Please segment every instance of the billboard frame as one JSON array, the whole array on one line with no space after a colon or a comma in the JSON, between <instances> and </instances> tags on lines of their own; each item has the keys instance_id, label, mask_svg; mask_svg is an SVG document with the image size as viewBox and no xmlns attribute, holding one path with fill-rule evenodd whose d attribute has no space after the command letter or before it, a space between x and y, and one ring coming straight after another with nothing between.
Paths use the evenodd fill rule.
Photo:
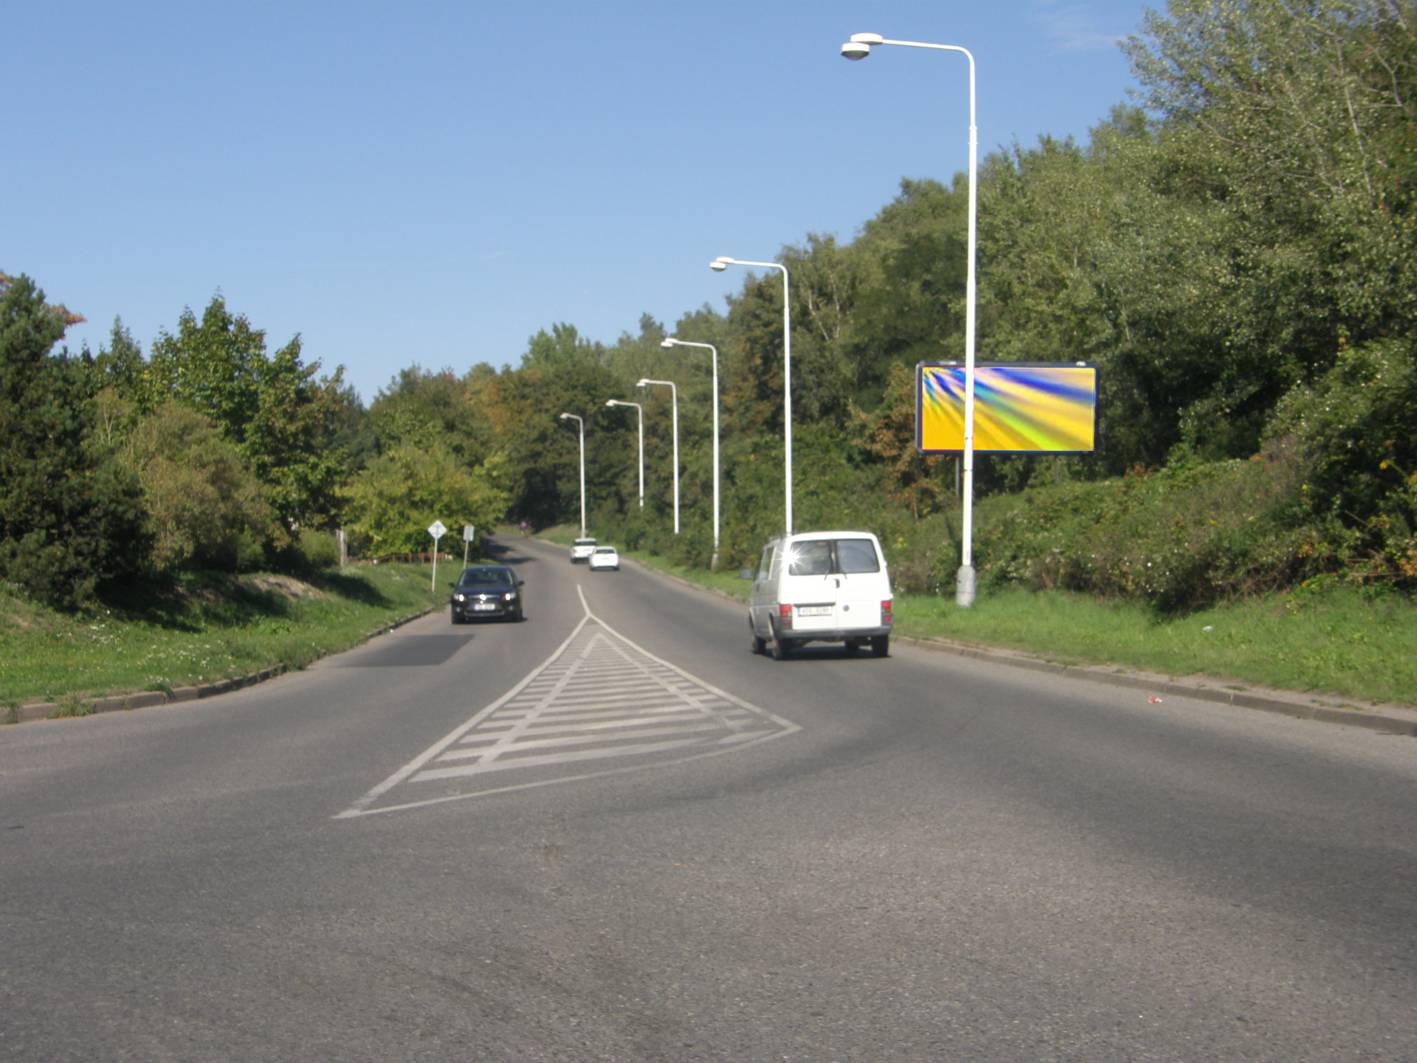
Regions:
<instances>
[{"instance_id":1,"label":"billboard frame","mask_svg":"<svg viewBox=\"0 0 1417 1063\"><path fill-rule=\"evenodd\" d=\"M1034 450L981 448L976 441L979 420L977 397L975 415L976 442L972 452L979 454L988 454L1022 456L1076 456L1096 453L1099 441L1098 406L1100 399L1100 372L1094 363L1079 361L1066 362L1024 361L992 361L975 363L976 383L979 370L1005 368L1036 369L1083 369L1092 371L1094 386L1092 407L1092 448L1080 450ZM925 369L958 369L962 374L965 370L964 364L956 360L922 361L916 364L915 379L915 450L923 456L963 454L963 448L929 449L924 447L923 399L924 395L923 381Z\"/></svg>"}]
</instances>

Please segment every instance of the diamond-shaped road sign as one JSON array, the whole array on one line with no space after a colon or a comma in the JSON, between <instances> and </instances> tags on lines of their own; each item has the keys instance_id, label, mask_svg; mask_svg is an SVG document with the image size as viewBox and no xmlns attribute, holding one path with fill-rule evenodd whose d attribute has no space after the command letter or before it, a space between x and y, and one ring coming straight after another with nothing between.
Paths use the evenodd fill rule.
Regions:
<instances>
[{"instance_id":1,"label":"diamond-shaped road sign","mask_svg":"<svg viewBox=\"0 0 1417 1063\"><path fill-rule=\"evenodd\" d=\"M446 533L447 529L440 520L435 520L433 524L429 526L428 531L435 541L440 539Z\"/></svg>"}]
</instances>

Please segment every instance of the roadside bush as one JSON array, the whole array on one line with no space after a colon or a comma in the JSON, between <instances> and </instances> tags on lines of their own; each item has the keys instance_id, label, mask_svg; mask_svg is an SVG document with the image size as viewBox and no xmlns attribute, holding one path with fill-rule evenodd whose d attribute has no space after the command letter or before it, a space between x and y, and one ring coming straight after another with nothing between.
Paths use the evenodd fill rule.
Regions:
<instances>
[{"instance_id":1,"label":"roadside bush","mask_svg":"<svg viewBox=\"0 0 1417 1063\"><path fill-rule=\"evenodd\" d=\"M1226 599L1281 588L1313 568L1321 555L1316 531L1303 520L1295 463L1271 457L1192 465L1094 483L1069 483L984 500L976 510L976 567L985 585L1071 590L1113 598L1141 598L1164 612L1188 611ZM937 577L944 581L958 558L954 553L941 559Z\"/></svg>"},{"instance_id":2,"label":"roadside bush","mask_svg":"<svg viewBox=\"0 0 1417 1063\"><path fill-rule=\"evenodd\" d=\"M1328 530L1324 538L1330 562L1361 582L1392 583L1409 591L1417 588L1417 344L1410 340L1384 340L1341 352L1333 368L1312 385L1295 388L1280 402L1265 438L1266 453L1291 454L1304 468L1300 496L1314 526Z\"/></svg>"},{"instance_id":3,"label":"roadside bush","mask_svg":"<svg viewBox=\"0 0 1417 1063\"><path fill-rule=\"evenodd\" d=\"M153 566L161 573L187 568L207 568L238 572L262 566L269 546L287 541L267 498L265 490L245 465L238 450L213 420L181 403L169 401L137 424L124 446L124 458L141 482L153 540Z\"/></svg>"},{"instance_id":4,"label":"roadside bush","mask_svg":"<svg viewBox=\"0 0 1417 1063\"><path fill-rule=\"evenodd\" d=\"M290 545L277 558L278 566L285 571L302 574L310 574L339 567L339 548L334 532L302 528L292 537Z\"/></svg>"}]
</instances>

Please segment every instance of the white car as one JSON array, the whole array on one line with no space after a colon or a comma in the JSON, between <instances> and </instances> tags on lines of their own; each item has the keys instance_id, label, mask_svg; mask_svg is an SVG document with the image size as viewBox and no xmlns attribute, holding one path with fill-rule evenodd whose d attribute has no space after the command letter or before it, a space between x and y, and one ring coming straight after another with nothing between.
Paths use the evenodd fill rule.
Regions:
<instances>
[{"instance_id":1,"label":"white car","mask_svg":"<svg viewBox=\"0 0 1417 1063\"><path fill-rule=\"evenodd\" d=\"M580 563L588 561L596 549L597 541L593 538L576 538L570 549L570 560L572 564Z\"/></svg>"},{"instance_id":2,"label":"white car","mask_svg":"<svg viewBox=\"0 0 1417 1063\"><path fill-rule=\"evenodd\" d=\"M617 549L612 546L597 546L589 559L589 567L591 571L599 571L604 570L619 571L619 559Z\"/></svg>"}]
</instances>

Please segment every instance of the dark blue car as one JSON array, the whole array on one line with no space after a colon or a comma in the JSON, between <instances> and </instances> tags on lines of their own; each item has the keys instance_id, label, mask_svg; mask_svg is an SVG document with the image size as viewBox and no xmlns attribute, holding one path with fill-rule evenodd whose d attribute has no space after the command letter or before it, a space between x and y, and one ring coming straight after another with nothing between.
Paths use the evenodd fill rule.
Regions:
<instances>
[{"instance_id":1,"label":"dark blue car","mask_svg":"<svg viewBox=\"0 0 1417 1063\"><path fill-rule=\"evenodd\" d=\"M469 620L498 618L519 621L524 618L521 588L524 582L508 566L494 565L478 565L465 568L453 588L451 603L451 620L455 624Z\"/></svg>"}]
</instances>

